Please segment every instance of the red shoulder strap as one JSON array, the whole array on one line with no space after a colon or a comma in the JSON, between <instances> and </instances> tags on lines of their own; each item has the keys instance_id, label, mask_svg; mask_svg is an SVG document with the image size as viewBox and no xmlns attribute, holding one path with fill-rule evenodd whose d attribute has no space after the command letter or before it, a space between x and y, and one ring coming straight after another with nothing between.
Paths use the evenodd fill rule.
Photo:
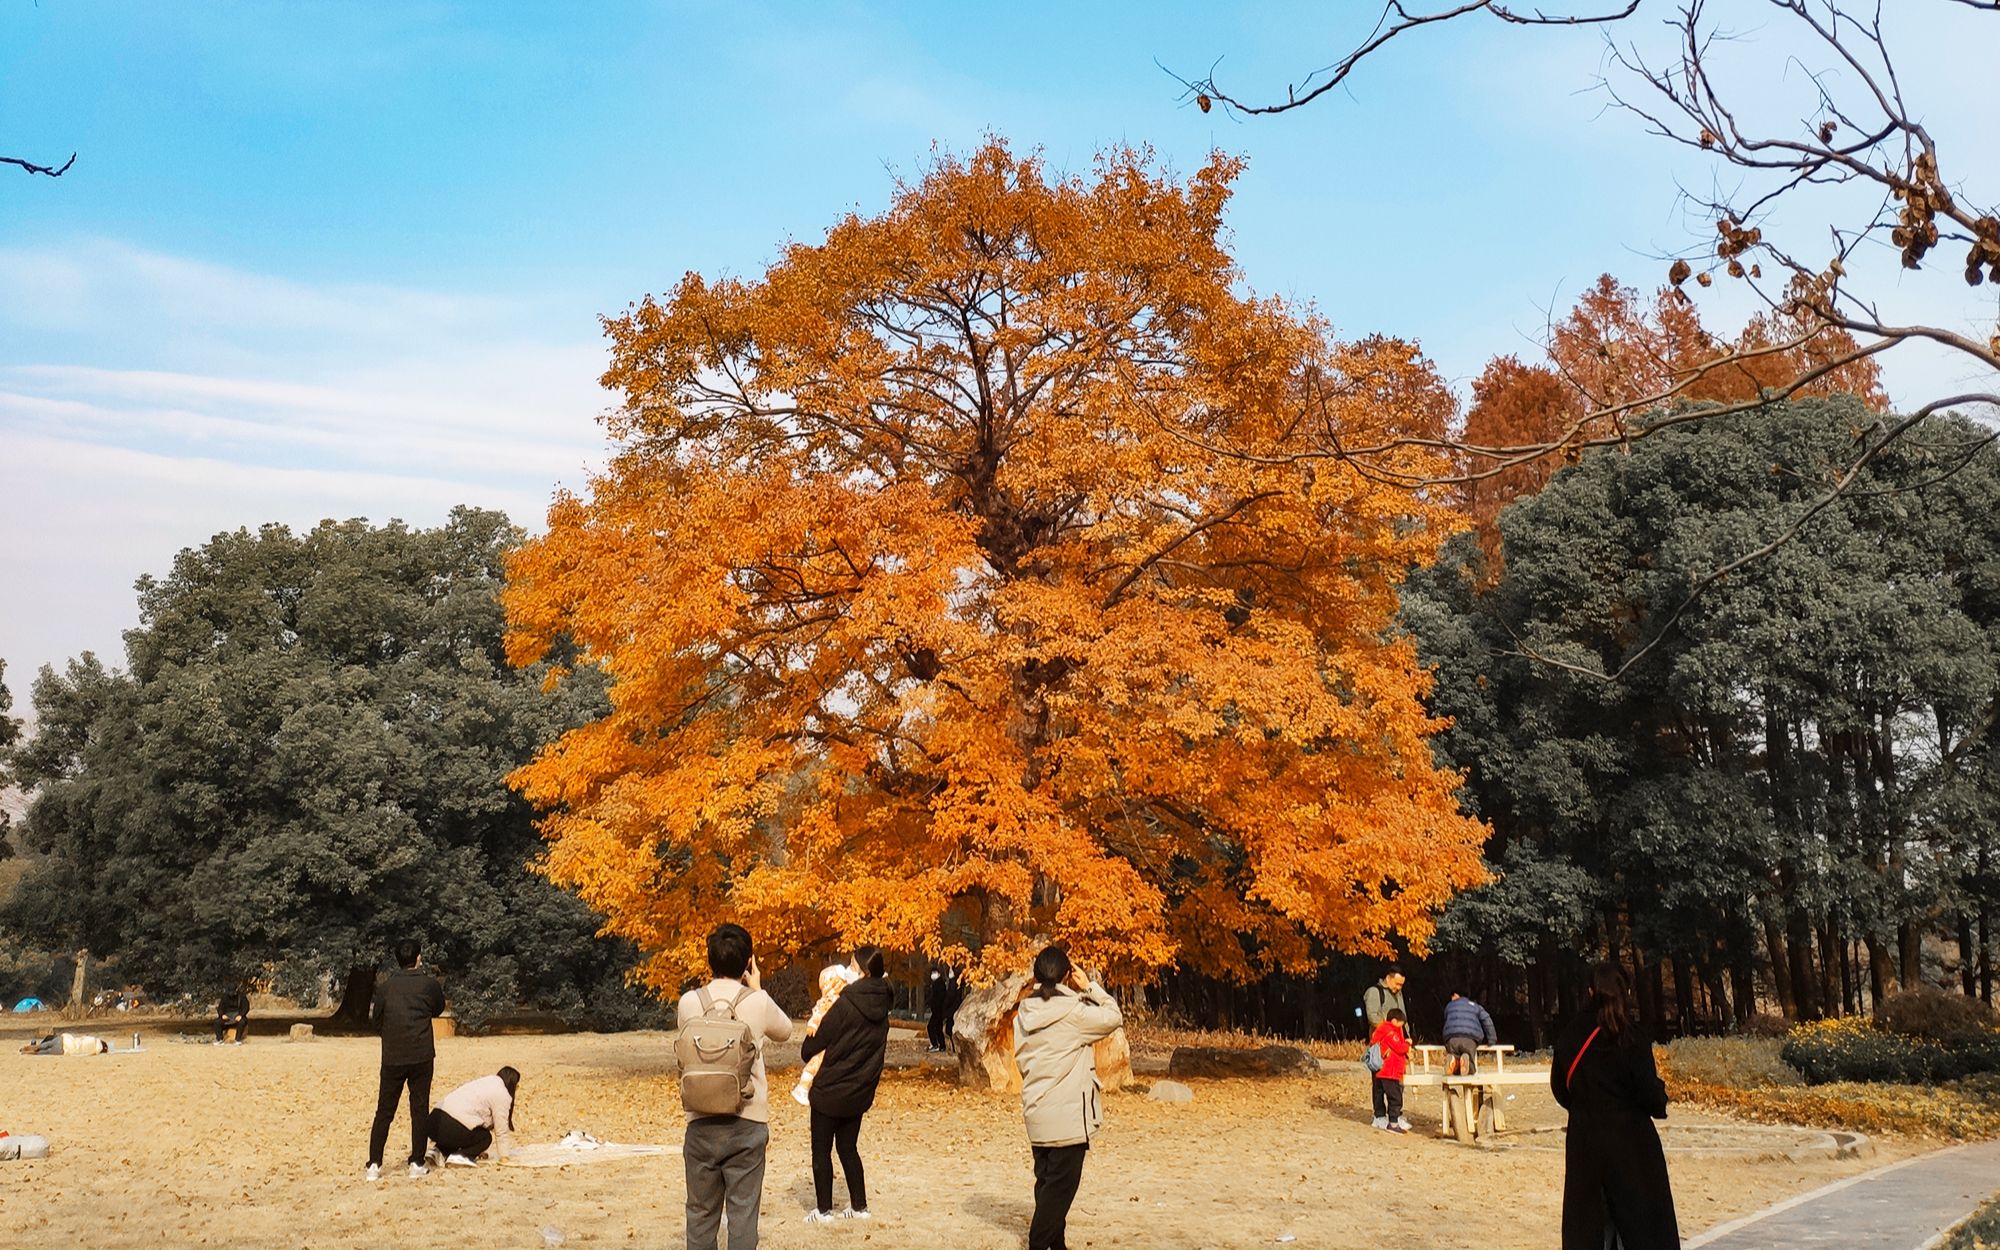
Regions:
<instances>
[{"instance_id":1,"label":"red shoulder strap","mask_svg":"<svg viewBox=\"0 0 2000 1250\"><path fill-rule=\"evenodd\" d=\"M1568 1086L1573 1080L1575 1070L1595 1039L1601 1031L1601 1026L1593 1028L1590 1034L1571 1062L1565 1076L1565 1085Z\"/></svg>"}]
</instances>

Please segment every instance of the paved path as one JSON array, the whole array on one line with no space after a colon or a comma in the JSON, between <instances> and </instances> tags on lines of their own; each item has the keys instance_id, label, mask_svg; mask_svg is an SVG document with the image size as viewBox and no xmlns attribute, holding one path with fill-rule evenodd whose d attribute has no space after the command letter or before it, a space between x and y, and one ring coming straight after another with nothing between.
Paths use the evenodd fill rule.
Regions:
<instances>
[{"instance_id":1,"label":"paved path","mask_svg":"<svg viewBox=\"0 0 2000 1250\"><path fill-rule=\"evenodd\" d=\"M1685 1242L1686 1250L1806 1250L1818 1247L1839 1247L1843 1250L1925 1250L1943 1233L1975 1210L2000 1184L2000 1140L1935 1151L1854 1176L1792 1199L1744 1219L1723 1224Z\"/></svg>"}]
</instances>

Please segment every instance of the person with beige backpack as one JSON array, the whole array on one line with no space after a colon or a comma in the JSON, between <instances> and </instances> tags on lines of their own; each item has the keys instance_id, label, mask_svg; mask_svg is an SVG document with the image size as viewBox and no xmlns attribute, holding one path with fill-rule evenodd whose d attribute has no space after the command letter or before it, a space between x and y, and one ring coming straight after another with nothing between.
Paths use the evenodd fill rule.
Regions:
<instances>
[{"instance_id":1,"label":"person with beige backpack","mask_svg":"<svg viewBox=\"0 0 2000 1250\"><path fill-rule=\"evenodd\" d=\"M754 1250L758 1240L758 1223L769 1138L770 1110L763 1044L789 1040L793 1022L763 988L748 931L728 922L708 935L707 958L714 979L680 997L677 1016L676 1052L681 1071L680 1091L687 1122L682 1150L686 1181L686 1250L716 1250L719 1229L726 1215L728 1250Z\"/></svg>"}]
</instances>

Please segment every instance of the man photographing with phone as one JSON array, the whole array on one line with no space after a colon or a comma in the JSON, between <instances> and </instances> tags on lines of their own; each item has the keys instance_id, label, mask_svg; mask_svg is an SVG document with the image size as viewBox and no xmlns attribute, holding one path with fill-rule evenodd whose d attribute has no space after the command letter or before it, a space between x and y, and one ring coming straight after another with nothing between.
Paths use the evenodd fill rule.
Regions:
<instances>
[{"instance_id":1,"label":"man photographing with phone","mask_svg":"<svg viewBox=\"0 0 2000 1250\"><path fill-rule=\"evenodd\" d=\"M1028 1250L1060 1250L1065 1246L1067 1214L1078 1190L1090 1141L1102 1125L1101 1086L1095 1068L1094 1043L1121 1028L1123 1017L1114 999L1098 984L1073 967L1064 949L1049 945L1034 959L1033 974L1037 987L1019 1004L1014 1023L1015 1054L1022 1081L1023 1112L1034 1159L1035 1209L1028 1237Z\"/></svg>"}]
</instances>

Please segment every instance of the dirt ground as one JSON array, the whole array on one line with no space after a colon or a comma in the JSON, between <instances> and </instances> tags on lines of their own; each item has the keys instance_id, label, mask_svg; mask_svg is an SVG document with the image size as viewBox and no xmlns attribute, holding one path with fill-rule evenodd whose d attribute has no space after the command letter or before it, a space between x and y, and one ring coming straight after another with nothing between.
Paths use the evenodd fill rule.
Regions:
<instances>
[{"instance_id":1,"label":"dirt ground","mask_svg":"<svg viewBox=\"0 0 2000 1250\"><path fill-rule=\"evenodd\" d=\"M12 1244L107 1249L215 1244L242 1247L544 1247L544 1227L559 1231L562 1246L681 1247L683 1169L678 1154L558 1168L478 1167L366 1183L361 1176L379 1056L374 1039L330 1037L300 1044L257 1035L243 1048L189 1044L156 1027L139 1053L91 1057L26 1057L15 1052L26 1032L0 1026L0 1129L49 1136L54 1151L47 1161L0 1163L0 1228ZM1560 1204L1562 1153L1526 1144L1485 1150L1438 1139L1435 1095L1412 1090L1409 1136L1369 1128L1366 1085L1358 1072L1269 1082L1193 1081L1195 1102L1177 1107L1122 1093L1108 1099L1106 1131L1092 1150L1070 1226L1070 1245L1203 1250L1284 1244L1333 1250L1401 1245L1517 1250L1553 1245ZM761 1239L766 1246L1021 1248L1031 1207L1031 1171L1015 1099L963 1092L923 1056L921 1041L905 1040L861 1137L875 1220L814 1229L800 1222L811 1201L806 1116L778 1075ZM516 1124L520 1141L551 1141L575 1127L611 1141L679 1146L680 1124L669 1033L452 1038L440 1043L434 1096L510 1062L524 1073ZM1882 1140L1873 1159L1799 1163L1669 1158L1684 1235L1921 1148ZM1526 1086L1508 1109L1521 1129L1562 1122L1545 1090ZM388 1157L409 1139L399 1115Z\"/></svg>"}]
</instances>

